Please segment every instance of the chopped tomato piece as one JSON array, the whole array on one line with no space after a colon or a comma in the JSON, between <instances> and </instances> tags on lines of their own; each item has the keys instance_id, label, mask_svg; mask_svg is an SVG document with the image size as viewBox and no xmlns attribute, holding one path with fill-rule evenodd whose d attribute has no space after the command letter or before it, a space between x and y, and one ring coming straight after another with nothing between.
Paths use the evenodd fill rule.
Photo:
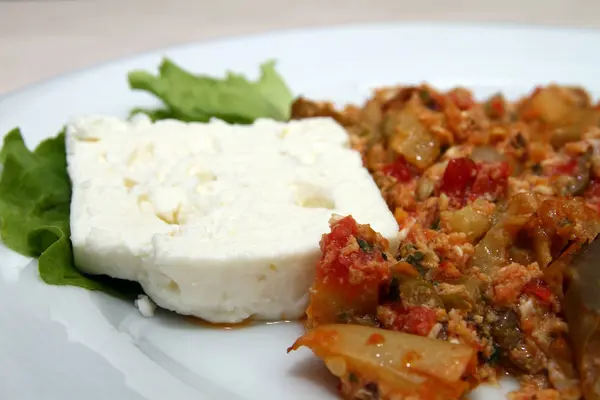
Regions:
<instances>
[{"instance_id":1,"label":"chopped tomato piece","mask_svg":"<svg viewBox=\"0 0 600 400\"><path fill-rule=\"evenodd\" d=\"M448 281L454 280L460 278L463 274L451 262L447 261L442 261L437 268L433 270L433 274L432 277L437 280Z\"/></svg>"},{"instance_id":2,"label":"chopped tomato piece","mask_svg":"<svg viewBox=\"0 0 600 400\"><path fill-rule=\"evenodd\" d=\"M449 197L457 202L459 206L464 205L466 195L477 173L477 168L475 162L468 158L463 158L465 157L450 160L443 174L440 185L440 192L445 194Z\"/></svg>"},{"instance_id":3,"label":"chopped tomato piece","mask_svg":"<svg viewBox=\"0 0 600 400\"><path fill-rule=\"evenodd\" d=\"M415 175L413 172L411 167L408 163L404 158L405 157L399 156L393 163L385 165L382 169L383 173L394 178L400 182L407 182L411 180Z\"/></svg>"},{"instance_id":4,"label":"chopped tomato piece","mask_svg":"<svg viewBox=\"0 0 600 400\"><path fill-rule=\"evenodd\" d=\"M475 199L484 196L490 197L492 201L505 194L508 184L508 178L510 174L510 168L508 162L497 162L495 163L484 163L480 164L473 184L471 190L470 198L474 200Z\"/></svg>"},{"instance_id":5,"label":"chopped tomato piece","mask_svg":"<svg viewBox=\"0 0 600 400\"><path fill-rule=\"evenodd\" d=\"M577 159L573 158L571 158L568 162L554 166L551 171L551 176L558 175L575 175L577 171L578 167L578 163Z\"/></svg>"},{"instance_id":6,"label":"chopped tomato piece","mask_svg":"<svg viewBox=\"0 0 600 400\"><path fill-rule=\"evenodd\" d=\"M340 219L331 226L331 233L324 235L321 241L320 245L322 251L331 246L332 243L337 243L339 247L345 245L348 240L350 236L356 235L357 229L357 223L351 216Z\"/></svg>"},{"instance_id":7,"label":"chopped tomato piece","mask_svg":"<svg viewBox=\"0 0 600 400\"><path fill-rule=\"evenodd\" d=\"M534 295L543 302L550 303L552 299L552 292L544 282L540 280L533 280L526 284L523 288L523 293L531 294Z\"/></svg>"},{"instance_id":8,"label":"chopped tomato piece","mask_svg":"<svg viewBox=\"0 0 600 400\"><path fill-rule=\"evenodd\" d=\"M405 332L422 336L427 336L435 324L437 320L435 312L431 308L424 306L411 306L406 308L405 309L405 314L400 314L398 319L396 321L396 327Z\"/></svg>"},{"instance_id":9,"label":"chopped tomato piece","mask_svg":"<svg viewBox=\"0 0 600 400\"><path fill-rule=\"evenodd\" d=\"M506 111L504 102L502 96L495 96L490 99L489 104L490 110L493 115L494 116L499 118L504 116Z\"/></svg>"},{"instance_id":10,"label":"chopped tomato piece","mask_svg":"<svg viewBox=\"0 0 600 400\"><path fill-rule=\"evenodd\" d=\"M476 163L472 160L468 158L458 158L450 160L442 177L440 188L440 192L446 194L454 202L453 206L458 207L464 206L466 199L474 200L485 195L490 200L495 200L505 194L508 184L508 178L510 174L510 165L506 162L482 163Z\"/></svg>"}]
</instances>

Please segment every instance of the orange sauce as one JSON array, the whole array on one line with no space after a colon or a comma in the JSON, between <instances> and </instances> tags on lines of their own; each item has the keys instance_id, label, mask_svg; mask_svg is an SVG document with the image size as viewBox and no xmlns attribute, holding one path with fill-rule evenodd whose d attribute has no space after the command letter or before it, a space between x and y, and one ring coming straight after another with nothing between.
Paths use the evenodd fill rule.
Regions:
<instances>
[{"instance_id":1,"label":"orange sauce","mask_svg":"<svg viewBox=\"0 0 600 400\"><path fill-rule=\"evenodd\" d=\"M187 320L192 323L192 324L214 329L231 330L235 330L245 328L250 326L265 325L272 325L291 322L291 321L286 320L274 322L269 322L257 321L250 319L250 318L238 323L213 323L200 318L191 316L187 316L186 319Z\"/></svg>"},{"instance_id":2,"label":"orange sauce","mask_svg":"<svg viewBox=\"0 0 600 400\"><path fill-rule=\"evenodd\" d=\"M385 341L385 337L382 335L378 333L372 333L367 340L366 344L369 345L380 345L384 343Z\"/></svg>"},{"instance_id":3,"label":"orange sauce","mask_svg":"<svg viewBox=\"0 0 600 400\"><path fill-rule=\"evenodd\" d=\"M405 355L402 361L402 365L403 364L407 367L405 368L410 368L412 363L415 361L419 360L421 358L420 354L415 351L408 351Z\"/></svg>"}]
</instances>

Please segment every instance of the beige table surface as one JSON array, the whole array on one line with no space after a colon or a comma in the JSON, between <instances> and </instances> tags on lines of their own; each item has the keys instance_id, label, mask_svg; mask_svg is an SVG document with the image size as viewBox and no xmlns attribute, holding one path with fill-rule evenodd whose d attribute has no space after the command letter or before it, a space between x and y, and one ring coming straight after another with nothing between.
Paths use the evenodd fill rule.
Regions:
<instances>
[{"instance_id":1,"label":"beige table surface","mask_svg":"<svg viewBox=\"0 0 600 400\"><path fill-rule=\"evenodd\" d=\"M203 0L87 1L78 0L64 1L0 1L0 95L7 92L56 75L111 59L142 51L186 42L279 29L375 21L448 21L505 22L600 28L600 0L344 0Z\"/></svg>"}]
</instances>

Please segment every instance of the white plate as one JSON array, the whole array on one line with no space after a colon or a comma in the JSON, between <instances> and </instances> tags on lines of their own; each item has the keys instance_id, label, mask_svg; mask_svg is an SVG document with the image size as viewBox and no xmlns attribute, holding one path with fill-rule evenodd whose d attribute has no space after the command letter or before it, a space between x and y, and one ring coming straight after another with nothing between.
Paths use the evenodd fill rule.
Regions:
<instances>
[{"instance_id":1,"label":"white plate","mask_svg":"<svg viewBox=\"0 0 600 400\"><path fill-rule=\"evenodd\" d=\"M0 98L0 134L20 125L30 147L56 133L71 116L86 113L105 113L125 117L131 107L156 105L149 96L128 90L126 72L135 68L155 69L164 54L192 71L221 75L227 68L256 77L259 63L269 58L279 59L278 68L295 93L318 99L331 99L338 102L361 101L375 85L426 81L443 88L458 84L473 88L480 97L501 90L513 97L529 92L535 83L560 82L586 85L596 97L600 91L600 83L597 78L599 32L504 26L483 27L459 25L406 24L402 25L370 25L282 32L184 46L136 56L58 78ZM2 248L0 261L0 398L13 400L126 399L177 400L228 399L336 399L335 383L308 350L286 354L286 349L303 330L297 323L258 326L228 331L195 325L177 316L164 312L152 319L142 318L132 304L76 288L47 286L39 280L34 263ZM471 398L499 400L512 385L506 384L501 388L480 388Z\"/></svg>"}]
</instances>

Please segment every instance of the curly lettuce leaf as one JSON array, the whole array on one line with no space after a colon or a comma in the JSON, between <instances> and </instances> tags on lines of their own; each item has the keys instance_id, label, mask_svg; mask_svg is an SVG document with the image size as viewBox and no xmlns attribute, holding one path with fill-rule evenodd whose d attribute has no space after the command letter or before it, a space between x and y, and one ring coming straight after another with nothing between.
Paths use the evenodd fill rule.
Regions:
<instances>
[{"instance_id":1,"label":"curly lettuce leaf","mask_svg":"<svg viewBox=\"0 0 600 400\"><path fill-rule=\"evenodd\" d=\"M0 152L0 162L4 165L0 177L0 238L7 247L23 255L38 258L40 279L49 284L76 286L91 290L97 290L121 297L131 297L141 292L139 284L101 276L88 276L79 271L74 265L70 237L70 213L71 185L67 171L64 132L59 133L56 137L45 140L32 152L26 147L19 128L10 131L5 137L3 146Z\"/></svg>"},{"instance_id":2,"label":"curly lettuce leaf","mask_svg":"<svg viewBox=\"0 0 600 400\"><path fill-rule=\"evenodd\" d=\"M145 71L131 71L128 76L129 84L132 89L146 91L156 96L164 103L165 107L158 109L135 109L132 113L145 113L153 120L170 118L186 121L208 122L213 117L231 123L248 124L259 118L269 118L282 121L289 120L293 96L286 84L275 69L275 61L270 61L260 65L261 75L257 81L250 81L242 75L229 72L223 80L203 75L194 75L179 67L169 59L164 59L159 68L159 74L155 76Z\"/></svg>"}]
</instances>

